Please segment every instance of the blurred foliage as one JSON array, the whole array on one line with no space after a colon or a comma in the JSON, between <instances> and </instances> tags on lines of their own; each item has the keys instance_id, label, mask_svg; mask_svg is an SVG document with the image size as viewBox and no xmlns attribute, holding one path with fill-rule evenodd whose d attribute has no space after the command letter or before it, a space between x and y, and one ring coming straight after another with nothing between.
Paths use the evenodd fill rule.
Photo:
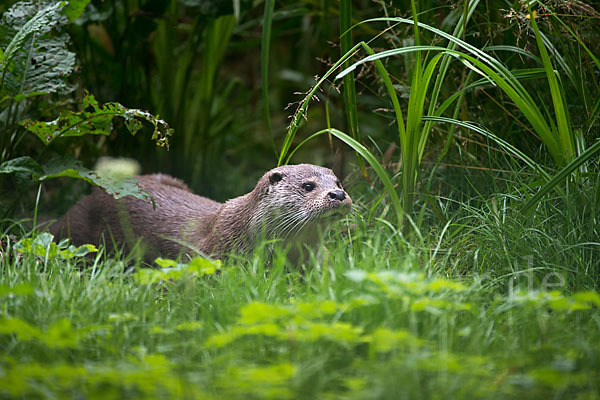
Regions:
<instances>
[{"instance_id":1,"label":"blurred foliage","mask_svg":"<svg viewBox=\"0 0 600 400\"><path fill-rule=\"evenodd\" d=\"M71 154L90 167L98 157L107 155L136 158L142 164L142 173L167 172L186 180L195 191L222 201L252 188L254 179L277 162L272 148L281 149L293 111L315 83L340 57L340 9L334 0L276 2L272 13L264 11L271 3L243 1L143 0L111 1L92 0L83 10L80 2L68 2L74 13L51 20L41 28L34 53L53 54L48 58L31 57L38 71L46 71L46 83L52 90L9 105L20 112L8 124L27 119L46 121L54 119L57 111L78 109L84 88L95 95L100 103L118 102L126 107L146 110L167 122L174 131L169 152L156 148L146 135L118 135L126 127L116 123L108 137L81 137L55 143L51 149L42 151L30 134L18 126L12 135L3 135L2 150L9 149L5 159L28 155L40 162L56 153ZM528 10L519 3L492 1L479 3L468 19L466 2L418 1L419 21L457 35L461 39L495 57L517 75L543 111L552 114L552 96L542 75L536 72L542 68ZM570 126L585 150L598 136L600 78L593 58L582 46L593 49L600 47L599 12L586 2L549 2L537 7L535 17L551 59L562 78L560 82L571 120ZM394 122L398 111L390 101L389 90L372 64L363 64L355 72L356 97L344 98L342 81L327 79L309 100L297 142L321 129L333 127L356 136L360 132L361 141L381 163L395 173L399 170L400 151ZM463 121L476 121L542 164L554 168L533 130L509 96L492 84L484 81L469 88L474 79L473 70L458 62L449 63L435 87L439 104L462 89L466 89L453 108L454 117ZM505 157L475 133L460 127L428 124L428 142L420 157L422 174L410 179L419 191L445 187L444 177L455 173L449 169L504 169L497 162ZM412 27L387 21L354 25L342 47L365 40L375 52L406 47L416 43ZM346 175L353 158L346 157L352 151L330 136L324 135L300 148L292 162L304 161L333 166L340 175ZM344 3L343 27L375 17L411 16L411 1L374 2L358 0ZM399 100L398 106L406 116L415 68L415 55L404 54L382 60ZM1 38L4 50L12 28L23 20L5 12ZM419 31L421 44L444 45L441 39L428 30ZM270 53L261 55L263 26L270 21ZM7 75L6 90L10 87L22 65ZM269 62L264 89L260 62ZM454 183L472 194L472 188L467 181ZM483 181L480 190L496 190ZM427 96L424 107L434 110ZM14 62L25 60L22 53ZM366 55L356 54L353 62ZM26 78L36 80L36 73ZM66 194L50 196L59 199Z\"/></svg>"},{"instance_id":2,"label":"blurred foliage","mask_svg":"<svg viewBox=\"0 0 600 400\"><path fill-rule=\"evenodd\" d=\"M124 273L116 259L84 272L77 265L83 254L77 250L44 252L46 239L38 236L18 250L23 258L4 259L0 285L3 313L0 319L0 344L4 350L0 360L0 396L8 398L84 397L149 399L153 398L262 399L327 398L361 399L397 397L487 399L594 397L599 387L599 331L595 329L600 312L600 296L597 291L581 290L568 294L551 285L552 290L534 290L533 283L491 293L486 281L426 277L412 257L380 243L353 253L349 245L334 249L329 271L312 270L303 276L285 273L281 262L271 266L270 273L230 263L217 278L207 260L178 264L171 260L160 260L162 270L141 270L132 276ZM376 256L387 250L392 258L401 257L405 264L388 271ZM349 254L365 268L346 270Z\"/></svg>"}]
</instances>

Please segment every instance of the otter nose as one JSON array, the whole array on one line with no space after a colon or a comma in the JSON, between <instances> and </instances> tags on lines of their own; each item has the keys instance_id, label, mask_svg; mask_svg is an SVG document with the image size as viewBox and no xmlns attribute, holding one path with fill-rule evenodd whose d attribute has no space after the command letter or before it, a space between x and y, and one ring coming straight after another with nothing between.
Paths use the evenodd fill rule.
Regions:
<instances>
[{"instance_id":1,"label":"otter nose","mask_svg":"<svg viewBox=\"0 0 600 400\"><path fill-rule=\"evenodd\" d=\"M345 192L342 190L336 190L329 192L327 196L328 196L329 200L333 201L337 200L341 201L345 200L346 196Z\"/></svg>"}]
</instances>

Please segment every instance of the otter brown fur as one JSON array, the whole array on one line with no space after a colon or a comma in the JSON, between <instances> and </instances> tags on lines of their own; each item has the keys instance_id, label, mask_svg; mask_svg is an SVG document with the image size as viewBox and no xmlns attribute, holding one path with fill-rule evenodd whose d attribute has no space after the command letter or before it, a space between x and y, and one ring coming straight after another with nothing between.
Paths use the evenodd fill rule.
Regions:
<instances>
[{"instance_id":1,"label":"otter brown fur","mask_svg":"<svg viewBox=\"0 0 600 400\"><path fill-rule=\"evenodd\" d=\"M249 253L261 238L282 238L292 243L313 244L318 237L316 227L350 211L353 204L335 175L330 169L308 164L282 166L271 170L260 178L255 188L249 193L222 203L194 194L182 181L163 174L147 175L137 177L140 187L150 194L155 204L131 197L116 200L98 188L75 204L50 230L57 238L70 237L72 244L79 245L88 243L98 244L104 241L109 251L114 244L130 250L140 239L145 252L145 259L151 261L157 256L175 258L184 251L196 250L202 254L220 257L230 252Z\"/></svg>"}]
</instances>

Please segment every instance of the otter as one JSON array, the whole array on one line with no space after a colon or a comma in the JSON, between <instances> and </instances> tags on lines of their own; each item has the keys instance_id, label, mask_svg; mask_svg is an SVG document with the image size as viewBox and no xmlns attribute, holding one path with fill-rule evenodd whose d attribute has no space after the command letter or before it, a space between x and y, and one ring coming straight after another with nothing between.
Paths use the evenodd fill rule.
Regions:
<instances>
[{"instance_id":1,"label":"otter","mask_svg":"<svg viewBox=\"0 0 600 400\"><path fill-rule=\"evenodd\" d=\"M94 188L91 194L81 199L49 229L57 240L68 236L75 245L104 243L109 252L116 247L131 250L139 240L143 249L145 261L151 262L158 256L174 258L191 249L203 256L221 258L230 253L249 254L261 238L279 238L298 248L304 245L314 246L318 240L317 227L325 225L351 211L352 201L333 172L329 169L309 164L279 166L265 173L251 192L222 203L194 194L185 183L180 180L164 174L144 175L137 177L140 187L149 193L154 203L131 197L116 200L99 188Z\"/></svg>"}]
</instances>

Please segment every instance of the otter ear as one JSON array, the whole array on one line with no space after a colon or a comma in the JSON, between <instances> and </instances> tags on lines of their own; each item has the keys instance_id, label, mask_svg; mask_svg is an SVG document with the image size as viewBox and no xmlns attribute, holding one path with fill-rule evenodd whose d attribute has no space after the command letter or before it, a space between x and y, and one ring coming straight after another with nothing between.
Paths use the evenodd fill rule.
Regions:
<instances>
[{"instance_id":1,"label":"otter ear","mask_svg":"<svg viewBox=\"0 0 600 400\"><path fill-rule=\"evenodd\" d=\"M282 173L278 172L273 172L269 177L269 181L272 186L282 180L283 176Z\"/></svg>"}]
</instances>

